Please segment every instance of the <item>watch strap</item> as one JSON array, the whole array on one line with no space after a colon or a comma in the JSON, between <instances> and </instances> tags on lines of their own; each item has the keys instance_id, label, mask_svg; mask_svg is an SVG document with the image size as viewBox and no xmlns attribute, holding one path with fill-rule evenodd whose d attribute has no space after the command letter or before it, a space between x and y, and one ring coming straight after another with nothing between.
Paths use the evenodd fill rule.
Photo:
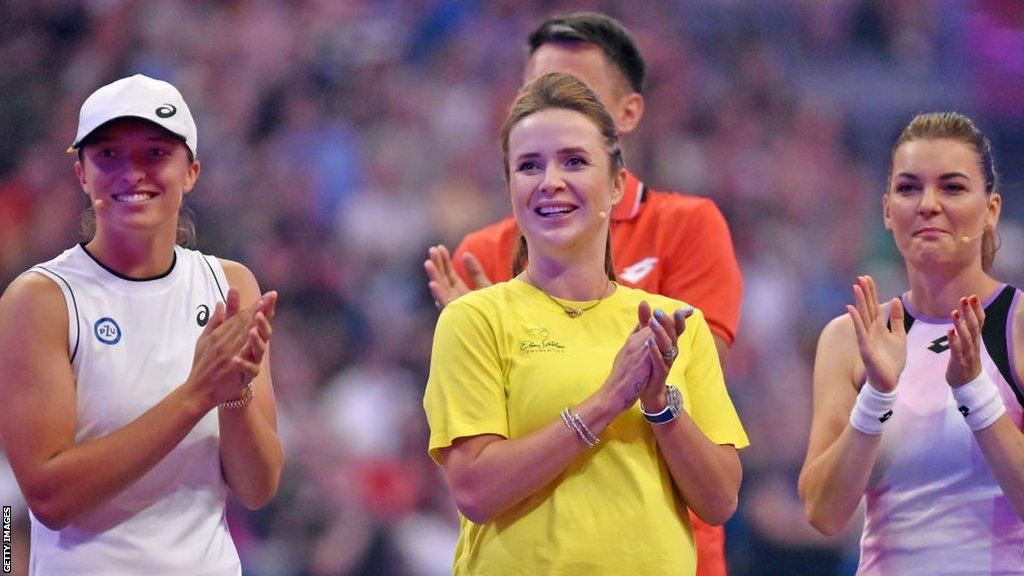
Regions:
<instances>
[{"instance_id":1,"label":"watch strap","mask_svg":"<svg viewBox=\"0 0 1024 576\"><path fill-rule=\"evenodd\" d=\"M641 401L640 409L645 419L652 424L662 424L667 423L675 419L681 411L681 394L676 386L666 385L666 406L660 411L656 413L648 413L644 408Z\"/></svg>"}]
</instances>

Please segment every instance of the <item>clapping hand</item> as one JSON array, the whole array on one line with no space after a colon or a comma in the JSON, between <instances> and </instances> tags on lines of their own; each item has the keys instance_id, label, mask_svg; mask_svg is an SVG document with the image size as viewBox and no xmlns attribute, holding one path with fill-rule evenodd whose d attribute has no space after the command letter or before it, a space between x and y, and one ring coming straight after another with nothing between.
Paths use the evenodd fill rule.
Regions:
<instances>
[{"instance_id":1,"label":"clapping hand","mask_svg":"<svg viewBox=\"0 0 1024 576\"><path fill-rule=\"evenodd\" d=\"M638 308L638 332L643 326L650 335L647 341L647 345L651 352L647 358L650 368L650 377L641 392L641 402L647 411L659 411L666 404L666 392L665 388L667 376L679 353L678 340L685 330L685 320L695 312L692 306L676 310L671 316L658 309L653 311L647 301L642 301Z\"/></svg>"},{"instance_id":2,"label":"clapping hand","mask_svg":"<svg viewBox=\"0 0 1024 576\"><path fill-rule=\"evenodd\" d=\"M230 288L225 303L218 303L210 319L196 343L192 369L188 380L200 390L213 406L240 396L251 381L257 376L272 333L270 322L275 314L277 293L272 291L267 293L246 309L240 309L240 296L237 289Z\"/></svg>"},{"instance_id":3,"label":"clapping hand","mask_svg":"<svg viewBox=\"0 0 1024 576\"><path fill-rule=\"evenodd\" d=\"M853 288L855 299L855 305L847 305L846 308L853 321L860 353L868 379L876 390L885 393L894 391L906 361L906 334L904 326L904 312L901 301L897 298L891 299L888 326L886 318L878 302L877 291L874 281L870 276L859 276Z\"/></svg>"},{"instance_id":4,"label":"clapping hand","mask_svg":"<svg viewBox=\"0 0 1024 576\"><path fill-rule=\"evenodd\" d=\"M947 330L947 334L950 351L950 357L947 365L946 380L951 387L956 388L973 380L979 375L981 368L980 348L982 337L981 331L985 318L985 313L977 295L960 298L958 309L951 312L953 327Z\"/></svg>"},{"instance_id":5,"label":"clapping hand","mask_svg":"<svg viewBox=\"0 0 1024 576\"><path fill-rule=\"evenodd\" d=\"M428 248L428 258L423 264L428 277L428 286L434 298L435 306L440 310L452 301L474 289L480 289L493 285L487 277L480 262L471 254L467 252L463 256L462 262L474 285L472 288L466 285L454 270L451 257L447 248L441 245Z\"/></svg>"}]
</instances>

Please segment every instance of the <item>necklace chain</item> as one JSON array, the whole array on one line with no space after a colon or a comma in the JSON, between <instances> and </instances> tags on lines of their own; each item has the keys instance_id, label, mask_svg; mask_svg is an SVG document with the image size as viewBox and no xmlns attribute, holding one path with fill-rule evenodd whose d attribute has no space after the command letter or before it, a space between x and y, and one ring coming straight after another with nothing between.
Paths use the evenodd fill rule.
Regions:
<instances>
[{"instance_id":1,"label":"necklace chain","mask_svg":"<svg viewBox=\"0 0 1024 576\"><path fill-rule=\"evenodd\" d=\"M606 279L605 287L600 298L595 302L585 307L574 307L566 305L551 295L541 287L533 278L527 268L526 274L531 284L539 290L550 300L561 308L562 308L566 315L574 319L579 317L585 312L597 307L603 300L607 298L609 285L613 283L610 279Z\"/></svg>"}]
</instances>

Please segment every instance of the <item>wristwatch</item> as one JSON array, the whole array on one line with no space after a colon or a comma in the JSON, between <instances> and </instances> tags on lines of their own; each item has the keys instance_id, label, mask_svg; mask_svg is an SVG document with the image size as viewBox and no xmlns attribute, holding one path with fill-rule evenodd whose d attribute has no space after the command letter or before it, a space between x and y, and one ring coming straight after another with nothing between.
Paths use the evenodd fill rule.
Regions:
<instances>
[{"instance_id":1,"label":"wristwatch","mask_svg":"<svg viewBox=\"0 0 1024 576\"><path fill-rule=\"evenodd\" d=\"M640 403L641 412L646 420L653 424L665 424L675 419L683 410L683 403L681 393L677 387L672 385L666 385L666 405L664 409L657 413L652 414L645 411L642 402Z\"/></svg>"}]
</instances>

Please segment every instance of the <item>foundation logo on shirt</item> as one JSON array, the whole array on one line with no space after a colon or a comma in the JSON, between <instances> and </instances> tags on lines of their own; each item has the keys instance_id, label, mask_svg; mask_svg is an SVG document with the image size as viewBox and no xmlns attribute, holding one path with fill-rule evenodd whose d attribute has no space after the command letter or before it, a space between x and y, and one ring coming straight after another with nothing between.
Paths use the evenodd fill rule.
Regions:
<instances>
[{"instance_id":1,"label":"foundation logo on shirt","mask_svg":"<svg viewBox=\"0 0 1024 576\"><path fill-rule=\"evenodd\" d=\"M649 257L627 267L618 274L619 278L632 284L637 284L653 270L658 260L656 257Z\"/></svg>"},{"instance_id":2,"label":"foundation logo on shirt","mask_svg":"<svg viewBox=\"0 0 1024 576\"><path fill-rule=\"evenodd\" d=\"M550 332L547 328L538 326L525 327L527 337L522 340L520 346L520 350L530 354L542 352L551 353L565 353L565 346L551 338Z\"/></svg>"},{"instance_id":3,"label":"foundation logo on shirt","mask_svg":"<svg viewBox=\"0 0 1024 576\"><path fill-rule=\"evenodd\" d=\"M115 320L109 317L103 317L96 321L94 325L94 333L97 339L102 343L109 345L115 345L120 341L122 334L120 327Z\"/></svg>"}]
</instances>

